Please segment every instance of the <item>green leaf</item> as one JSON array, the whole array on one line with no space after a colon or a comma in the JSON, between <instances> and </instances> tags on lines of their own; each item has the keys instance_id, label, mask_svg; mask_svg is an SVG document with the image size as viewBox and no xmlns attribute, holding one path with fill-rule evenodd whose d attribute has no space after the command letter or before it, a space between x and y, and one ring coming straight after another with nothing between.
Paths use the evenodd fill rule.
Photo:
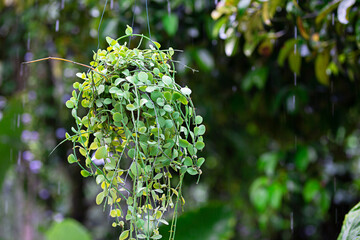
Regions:
<instances>
[{"instance_id":1,"label":"green leaf","mask_svg":"<svg viewBox=\"0 0 360 240\"><path fill-rule=\"evenodd\" d=\"M73 155L75 154L70 154L67 159L70 164L77 162L77 158Z\"/></svg>"},{"instance_id":2,"label":"green leaf","mask_svg":"<svg viewBox=\"0 0 360 240\"><path fill-rule=\"evenodd\" d=\"M188 173L191 175L197 175L198 174L197 170L196 170L192 168L188 168L187 170L187 174Z\"/></svg>"},{"instance_id":3,"label":"green leaf","mask_svg":"<svg viewBox=\"0 0 360 240\"><path fill-rule=\"evenodd\" d=\"M202 150L205 146L204 142L199 141L195 143L195 147L199 150Z\"/></svg>"},{"instance_id":4,"label":"green leaf","mask_svg":"<svg viewBox=\"0 0 360 240\"><path fill-rule=\"evenodd\" d=\"M199 115L195 117L195 123L197 124L201 124L203 122L203 118Z\"/></svg>"},{"instance_id":5,"label":"green leaf","mask_svg":"<svg viewBox=\"0 0 360 240\"><path fill-rule=\"evenodd\" d=\"M193 210L185 213L180 216L177 221L176 230L176 240L219 240L232 239L234 232L236 223L235 212L225 204L209 204L207 205ZM159 229L160 233L163 237L163 239L169 239L171 225L162 225Z\"/></svg>"},{"instance_id":6,"label":"green leaf","mask_svg":"<svg viewBox=\"0 0 360 240\"><path fill-rule=\"evenodd\" d=\"M97 91L99 95L103 93L105 89L105 86L103 85L99 85L97 89Z\"/></svg>"},{"instance_id":7,"label":"green leaf","mask_svg":"<svg viewBox=\"0 0 360 240\"><path fill-rule=\"evenodd\" d=\"M95 158L98 159L104 159L108 157L108 155L107 150L105 146L101 146L100 149L99 147L95 153Z\"/></svg>"},{"instance_id":8,"label":"green leaf","mask_svg":"<svg viewBox=\"0 0 360 240\"><path fill-rule=\"evenodd\" d=\"M166 105L162 108L167 112L173 112L173 108L169 105Z\"/></svg>"},{"instance_id":9,"label":"green leaf","mask_svg":"<svg viewBox=\"0 0 360 240\"><path fill-rule=\"evenodd\" d=\"M117 112L113 114L113 120L116 122L121 122L123 118L122 119L122 115L118 112Z\"/></svg>"},{"instance_id":10,"label":"green leaf","mask_svg":"<svg viewBox=\"0 0 360 240\"><path fill-rule=\"evenodd\" d=\"M172 78L166 75L165 75L162 77L162 81L167 85L171 85L173 82Z\"/></svg>"},{"instance_id":11,"label":"green leaf","mask_svg":"<svg viewBox=\"0 0 360 240\"><path fill-rule=\"evenodd\" d=\"M133 159L135 156L135 150L136 149L133 148L129 149L128 153L127 153L129 157L129 158Z\"/></svg>"},{"instance_id":12,"label":"green leaf","mask_svg":"<svg viewBox=\"0 0 360 240\"><path fill-rule=\"evenodd\" d=\"M162 18L162 22L165 30L169 36L174 36L177 31L178 27L178 19L177 15L173 14L164 14L164 16Z\"/></svg>"},{"instance_id":13,"label":"green leaf","mask_svg":"<svg viewBox=\"0 0 360 240\"><path fill-rule=\"evenodd\" d=\"M196 135L195 133L196 137L198 135L203 135L205 133L206 129L205 125L201 125L197 128L198 130Z\"/></svg>"},{"instance_id":14,"label":"green leaf","mask_svg":"<svg viewBox=\"0 0 360 240\"><path fill-rule=\"evenodd\" d=\"M62 221L58 223L59 222L54 222L50 228L45 232L46 239L49 240L80 240L78 239L85 240L90 240L92 239L90 234L86 228L74 219L66 219Z\"/></svg>"},{"instance_id":15,"label":"green leaf","mask_svg":"<svg viewBox=\"0 0 360 240\"><path fill-rule=\"evenodd\" d=\"M187 166L192 166L193 164L192 159L190 157L186 157L184 161L184 164Z\"/></svg>"},{"instance_id":16,"label":"green leaf","mask_svg":"<svg viewBox=\"0 0 360 240\"><path fill-rule=\"evenodd\" d=\"M185 95L190 95L192 91L188 88L186 87L183 88L182 87L180 91Z\"/></svg>"},{"instance_id":17,"label":"green leaf","mask_svg":"<svg viewBox=\"0 0 360 240\"><path fill-rule=\"evenodd\" d=\"M205 161L205 158L199 158L197 161L197 166L200 167L202 166Z\"/></svg>"},{"instance_id":18,"label":"green leaf","mask_svg":"<svg viewBox=\"0 0 360 240\"><path fill-rule=\"evenodd\" d=\"M148 75L144 72L140 72L137 77L138 77L139 80L143 82L147 81L148 79Z\"/></svg>"},{"instance_id":19,"label":"green leaf","mask_svg":"<svg viewBox=\"0 0 360 240\"><path fill-rule=\"evenodd\" d=\"M126 106L127 110L132 111L136 110L137 109L134 104L129 104L127 105Z\"/></svg>"},{"instance_id":20,"label":"green leaf","mask_svg":"<svg viewBox=\"0 0 360 240\"><path fill-rule=\"evenodd\" d=\"M126 240L124 239L128 238L129 234L129 230L125 230L127 231L123 231L119 237L119 240Z\"/></svg>"},{"instance_id":21,"label":"green leaf","mask_svg":"<svg viewBox=\"0 0 360 240\"><path fill-rule=\"evenodd\" d=\"M89 172L85 170L81 170L81 175L86 178L87 177L91 176L92 174Z\"/></svg>"},{"instance_id":22,"label":"green leaf","mask_svg":"<svg viewBox=\"0 0 360 240\"><path fill-rule=\"evenodd\" d=\"M65 107L72 109L70 108L74 108L74 104L71 100L67 100L69 101L66 101L65 105L67 106Z\"/></svg>"},{"instance_id":23,"label":"green leaf","mask_svg":"<svg viewBox=\"0 0 360 240\"><path fill-rule=\"evenodd\" d=\"M342 226L341 231L337 239L338 240L355 240L359 239L360 233L360 224L359 226L360 220L360 203L357 203L345 216L344 221Z\"/></svg>"},{"instance_id":24,"label":"green leaf","mask_svg":"<svg viewBox=\"0 0 360 240\"><path fill-rule=\"evenodd\" d=\"M187 140L183 139L179 139L179 146L185 148L189 145L189 142Z\"/></svg>"},{"instance_id":25,"label":"green leaf","mask_svg":"<svg viewBox=\"0 0 360 240\"><path fill-rule=\"evenodd\" d=\"M127 27L125 31L125 34L128 35L132 35L133 31L133 30L128 24Z\"/></svg>"}]
</instances>

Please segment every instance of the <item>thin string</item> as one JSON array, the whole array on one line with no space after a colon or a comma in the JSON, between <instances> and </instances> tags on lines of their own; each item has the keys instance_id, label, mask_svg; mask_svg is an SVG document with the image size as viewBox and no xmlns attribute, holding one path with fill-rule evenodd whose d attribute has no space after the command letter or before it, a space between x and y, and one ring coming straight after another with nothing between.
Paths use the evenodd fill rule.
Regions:
<instances>
[{"instance_id":1,"label":"thin string","mask_svg":"<svg viewBox=\"0 0 360 240\"><path fill-rule=\"evenodd\" d=\"M103 9L103 10L99 24L98 29L98 42L97 49L96 54L98 50L100 45L100 31L101 25L103 18L106 8L108 1L109 0L106 0L105 5Z\"/></svg>"},{"instance_id":2,"label":"thin string","mask_svg":"<svg viewBox=\"0 0 360 240\"><path fill-rule=\"evenodd\" d=\"M106 0L103 10L100 20L98 27L98 38L97 49L95 55L95 59L94 61L98 60L97 59L97 55L100 45L100 30L102 22L106 8L107 4L108 4L108 0ZM88 74L90 70L89 68L88 72Z\"/></svg>"},{"instance_id":3,"label":"thin string","mask_svg":"<svg viewBox=\"0 0 360 240\"><path fill-rule=\"evenodd\" d=\"M135 15L135 10L137 2L137 0L135 0L132 12L133 12L133 15L131 27L133 30L134 27L134 23L135 17L136 13ZM132 36L130 36L129 39L129 47L131 44Z\"/></svg>"},{"instance_id":4,"label":"thin string","mask_svg":"<svg viewBox=\"0 0 360 240\"><path fill-rule=\"evenodd\" d=\"M149 20L148 9L148 5L147 0L146 1L146 9L147 21L149 36L149 38L151 38L150 25Z\"/></svg>"}]
</instances>

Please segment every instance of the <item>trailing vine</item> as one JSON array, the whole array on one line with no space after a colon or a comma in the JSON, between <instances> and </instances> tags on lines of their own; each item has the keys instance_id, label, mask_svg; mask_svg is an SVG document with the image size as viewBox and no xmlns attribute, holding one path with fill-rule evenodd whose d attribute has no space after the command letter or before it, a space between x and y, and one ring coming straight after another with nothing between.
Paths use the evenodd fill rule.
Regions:
<instances>
[{"instance_id":1,"label":"trailing vine","mask_svg":"<svg viewBox=\"0 0 360 240\"><path fill-rule=\"evenodd\" d=\"M181 190L184 177L186 173L200 176L201 172L200 168L206 159L197 157L197 152L205 147L202 135L206 132L202 117L196 114L195 109L190 97L192 91L187 87L182 87L175 82L175 68L172 59L174 52L172 48L161 50L159 44L145 36L133 33L131 28L127 27L125 35L115 40L109 37L105 38L109 46L106 50L100 50L96 52L87 72L76 74L81 80L73 84L72 97L66 103L75 120L76 126L72 128L72 134L66 133L66 140L73 142L73 153L68 156L68 162L80 164L82 177L93 176L102 190L96 195L96 204L110 207L110 216L114 219L113 226L123 228L119 239L162 239L158 229L161 224L169 224L165 219L168 211L173 211L170 239L175 239L176 223L178 208L185 203ZM129 49L126 43L120 45L119 41L129 37L140 37L139 48ZM143 40L150 42L149 49L139 49Z\"/></svg>"}]
</instances>

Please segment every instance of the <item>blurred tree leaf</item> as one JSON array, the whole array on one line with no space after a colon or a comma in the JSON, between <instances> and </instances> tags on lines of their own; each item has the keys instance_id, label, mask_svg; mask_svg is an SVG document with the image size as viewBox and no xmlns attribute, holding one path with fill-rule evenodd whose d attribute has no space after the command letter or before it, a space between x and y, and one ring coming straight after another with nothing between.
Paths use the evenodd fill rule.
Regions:
<instances>
[{"instance_id":1,"label":"blurred tree leaf","mask_svg":"<svg viewBox=\"0 0 360 240\"><path fill-rule=\"evenodd\" d=\"M360 238L360 202L353 207L345 217L342 227L341 232L338 237L337 240L359 240Z\"/></svg>"},{"instance_id":2,"label":"blurred tree leaf","mask_svg":"<svg viewBox=\"0 0 360 240\"><path fill-rule=\"evenodd\" d=\"M201 69L201 70L208 71L212 70L214 67L214 61L213 57L210 52L206 49L196 49L195 52L194 56L197 64L198 64Z\"/></svg>"},{"instance_id":3,"label":"blurred tree leaf","mask_svg":"<svg viewBox=\"0 0 360 240\"><path fill-rule=\"evenodd\" d=\"M281 154L277 152L269 152L261 155L258 161L258 167L260 171L264 171L265 172L267 176L273 176L278 162L281 157Z\"/></svg>"},{"instance_id":4,"label":"blurred tree leaf","mask_svg":"<svg viewBox=\"0 0 360 240\"><path fill-rule=\"evenodd\" d=\"M339 4L341 0L335 0L331 2L326 4L320 11L315 20L316 24L319 24L324 18L325 17L333 11Z\"/></svg>"},{"instance_id":5,"label":"blurred tree leaf","mask_svg":"<svg viewBox=\"0 0 360 240\"><path fill-rule=\"evenodd\" d=\"M297 42L297 40L295 39L291 39L287 40L281 49L279 53L277 61L278 61L279 66L283 66L286 59L291 51L293 51L294 47L294 46Z\"/></svg>"},{"instance_id":6,"label":"blurred tree leaf","mask_svg":"<svg viewBox=\"0 0 360 240\"><path fill-rule=\"evenodd\" d=\"M343 24L347 24L349 23L347 15L348 15L349 8L353 5L354 5L356 1L354 0L342 0L339 5L337 11L337 15L339 22Z\"/></svg>"},{"instance_id":7,"label":"blurred tree leaf","mask_svg":"<svg viewBox=\"0 0 360 240\"><path fill-rule=\"evenodd\" d=\"M19 95L9 100L7 105L3 113L3 117L0 122L0 153L1 157L0 160L1 164L0 173L0 186L2 185L6 172L13 162L15 155L21 147L21 138L22 126L19 122L21 118L20 118L22 111L22 105Z\"/></svg>"},{"instance_id":8,"label":"blurred tree leaf","mask_svg":"<svg viewBox=\"0 0 360 240\"><path fill-rule=\"evenodd\" d=\"M259 212L263 212L265 211L267 206L270 199L270 197L268 185L269 179L266 177L259 177L254 181L250 187L250 199L253 204L255 207Z\"/></svg>"},{"instance_id":9,"label":"blurred tree leaf","mask_svg":"<svg viewBox=\"0 0 360 240\"><path fill-rule=\"evenodd\" d=\"M298 51L296 53L294 52L290 52L288 60L289 62L290 70L299 75L300 74L301 64L301 60L302 60L300 55Z\"/></svg>"},{"instance_id":10,"label":"blurred tree leaf","mask_svg":"<svg viewBox=\"0 0 360 240\"><path fill-rule=\"evenodd\" d=\"M224 240L229 239L233 236L235 224L235 216L232 210L228 207L222 204L210 204L203 207L185 213L178 218L176 228L176 240ZM162 225L160 228L160 234L163 235L163 239L168 239L171 226L169 225Z\"/></svg>"},{"instance_id":11,"label":"blurred tree leaf","mask_svg":"<svg viewBox=\"0 0 360 240\"><path fill-rule=\"evenodd\" d=\"M89 233L85 227L75 220L73 219L66 219L59 223L54 223L48 230L45 234L47 240L65 240L63 239L70 240L90 240L92 239Z\"/></svg>"},{"instance_id":12,"label":"blurred tree leaf","mask_svg":"<svg viewBox=\"0 0 360 240\"><path fill-rule=\"evenodd\" d=\"M162 21L165 31L167 32L169 36L174 36L177 31L178 27L178 19L177 15L173 14L168 14L163 16Z\"/></svg>"},{"instance_id":13,"label":"blurred tree leaf","mask_svg":"<svg viewBox=\"0 0 360 240\"><path fill-rule=\"evenodd\" d=\"M242 82L242 88L244 91L248 91L254 86L261 90L262 89L264 88L268 75L268 68L266 67L262 67L251 70L245 75L245 76Z\"/></svg>"},{"instance_id":14,"label":"blurred tree leaf","mask_svg":"<svg viewBox=\"0 0 360 240\"><path fill-rule=\"evenodd\" d=\"M329 77L326 72L326 70L328 66L330 58L329 52L328 51L324 51L324 52L318 54L315 60L315 73L318 80L321 84L328 86L329 84Z\"/></svg>"},{"instance_id":15,"label":"blurred tree leaf","mask_svg":"<svg viewBox=\"0 0 360 240\"><path fill-rule=\"evenodd\" d=\"M307 181L303 190L303 196L305 201L308 202L312 201L317 193L320 191L321 186L319 181L314 179L311 179Z\"/></svg>"},{"instance_id":16,"label":"blurred tree leaf","mask_svg":"<svg viewBox=\"0 0 360 240\"><path fill-rule=\"evenodd\" d=\"M225 40L225 54L228 56L233 56L236 52L238 47L239 39L240 38L234 37L230 37Z\"/></svg>"},{"instance_id":17,"label":"blurred tree leaf","mask_svg":"<svg viewBox=\"0 0 360 240\"><path fill-rule=\"evenodd\" d=\"M301 171L305 171L310 161L309 153L309 149L306 147L298 147L295 157L295 166Z\"/></svg>"}]
</instances>

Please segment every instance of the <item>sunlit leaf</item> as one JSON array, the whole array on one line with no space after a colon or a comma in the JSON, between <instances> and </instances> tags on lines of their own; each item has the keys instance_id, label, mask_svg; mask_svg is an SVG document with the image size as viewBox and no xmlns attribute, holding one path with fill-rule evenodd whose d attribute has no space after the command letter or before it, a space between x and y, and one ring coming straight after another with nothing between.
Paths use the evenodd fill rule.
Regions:
<instances>
[{"instance_id":1,"label":"sunlit leaf","mask_svg":"<svg viewBox=\"0 0 360 240\"><path fill-rule=\"evenodd\" d=\"M355 3L357 1L353 0L342 0L339 5L337 9L337 15L339 22L343 24L347 24L349 23L348 18L348 13L350 9Z\"/></svg>"}]
</instances>

